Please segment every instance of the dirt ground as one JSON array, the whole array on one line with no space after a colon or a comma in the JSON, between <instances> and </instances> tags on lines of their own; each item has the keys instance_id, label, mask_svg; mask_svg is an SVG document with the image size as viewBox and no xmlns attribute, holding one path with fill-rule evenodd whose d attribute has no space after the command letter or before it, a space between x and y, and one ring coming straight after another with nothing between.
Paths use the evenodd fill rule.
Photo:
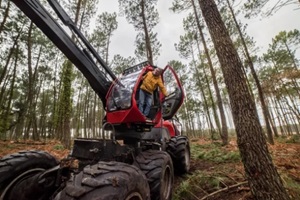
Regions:
<instances>
[{"instance_id":1,"label":"dirt ground","mask_svg":"<svg viewBox=\"0 0 300 200\"><path fill-rule=\"evenodd\" d=\"M195 158L191 160L191 165L190 176L199 171L203 172L206 176L222 178L221 184L218 189L209 187L209 184L206 185L202 183L198 185L196 191L193 191L193 197L181 198L181 200L253 200L254 198L251 194L250 189L245 177L243 164L241 161L235 162L211 162L206 160L196 159ZM268 145L274 163L292 200L300 200L300 144L298 143L282 143L276 142L275 145ZM238 151L237 143L233 140L225 147L220 147L222 152L229 152ZM202 139L192 140L192 144L206 145L212 141ZM186 177L177 177L175 180L175 188L180 186L179 185L182 181L186 180ZM298 184L295 187L294 183Z\"/></svg>"},{"instance_id":2,"label":"dirt ground","mask_svg":"<svg viewBox=\"0 0 300 200\"><path fill-rule=\"evenodd\" d=\"M174 191L176 191L180 184L195 173L201 171L207 176L213 177L217 175L223 177L221 182L222 186L218 189L211 189L208 185L197 183L190 183L197 185L196 191L191 192L190 197L186 198L182 197L181 200L205 200L203 199L212 200L252 200L253 198L251 195L249 186L247 184L244 174L243 164L240 162L221 162L219 163L192 158L191 163L191 169L188 175L182 177L178 176L175 177L175 182ZM276 142L276 145L269 145L269 149L275 164L285 184L287 184L287 180L292 180L299 185L300 183L300 143L282 143ZM24 150L43 150L48 152L58 159L62 159L68 155L69 151L63 148L63 147L58 141L48 141L48 143L28 141L24 142L6 141L0 141L0 158L5 155ZM235 141L231 141L229 145L225 147L221 147L224 152L237 151L237 146ZM299 191L294 191L298 189L288 188L288 191L292 199L296 199L295 196L299 195ZM209 143L210 141L201 139L192 140L192 144L198 144L200 145Z\"/></svg>"}]
</instances>

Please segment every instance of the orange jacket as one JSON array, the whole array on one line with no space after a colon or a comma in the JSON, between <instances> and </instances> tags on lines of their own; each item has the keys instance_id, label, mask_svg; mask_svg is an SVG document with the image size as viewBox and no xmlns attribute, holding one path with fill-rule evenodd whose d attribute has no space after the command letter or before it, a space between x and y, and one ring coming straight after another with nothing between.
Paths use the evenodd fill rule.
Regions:
<instances>
[{"instance_id":1,"label":"orange jacket","mask_svg":"<svg viewBox=\"0 0 300 200\"><path fill-rule=\"evenodd\" d=\"M149 71L143 78L143 82L141 86L139 87L143 90L151 94L152 94L154 90L158 87L159 87L162 93L166 96L167 96L167 92L165 87L162 81L161 76L154 76L152 72L153 71Z\"/></svg>"}]
</instances>

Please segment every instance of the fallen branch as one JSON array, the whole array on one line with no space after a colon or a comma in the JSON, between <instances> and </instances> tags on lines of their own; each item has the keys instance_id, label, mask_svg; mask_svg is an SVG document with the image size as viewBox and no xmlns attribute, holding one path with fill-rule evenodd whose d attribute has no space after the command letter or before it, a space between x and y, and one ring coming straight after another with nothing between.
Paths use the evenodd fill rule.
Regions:
<instances>
[{"instance_id":1,"label":"fallen branch","mask_svg":"<svg viewBox=\"0 0 300 200\"><path fill-rule=\"evenodd\" d=\"M244 181L246 182L237 183L239 184L232 185L228 187L223 188L207 195L200 199L200 200L204 200L208 198L209 197L213 196L217 194L228 190L234 188L248 183L248 181Z\"/></svg>"},{"instance_id":2,"label":"fallen branch","mask_svg":"<svg viewBox=\"0 0 300 200\"><path fill-rule=\"evenodd\" d=\"M210 194L207 192L199 186L197 185L193 185L196 187L206 194Z\"/></svg>"},{"instance_id":3,"label":"fallen branch","mask_svg":"<svg viewBox=\"0 0 300 200\"><path fill-rule=\"evenodd\" d=\"M219 171L223 173L221 174L235 182L236 183L238 183L238 181L232 177L230 176L225 172L221 170Z\"/></svg>"},{"instance_id":4,"label":"fallen branch","mask_svg":"<svg viewBox=\"0 0 300 200\"><path fill-rule=\"evenodd\" d=\"M186 191L191 194L196 200L200 200L197 196L188 190Z\"/></svg>"}]
</instances>

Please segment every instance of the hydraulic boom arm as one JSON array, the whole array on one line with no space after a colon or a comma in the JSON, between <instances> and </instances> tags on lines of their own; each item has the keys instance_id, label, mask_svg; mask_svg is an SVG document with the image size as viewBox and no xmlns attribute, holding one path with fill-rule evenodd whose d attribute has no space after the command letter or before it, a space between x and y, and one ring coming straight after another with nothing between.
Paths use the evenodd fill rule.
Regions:
<instances>
[{"instance_id":1,"label":"hydraulic boom arm","mask_svg":"<svg viewBox=\"0 0 300 200\"><path fill-rule=\"evenodd\" d=\"M70 18L56 0L48 0L50 5L64 24L69 27L72 32L77 36L78 43L75 43L72 39L41 4L38 0L11 0L24 14L31 19L31 20L65 55L83 74L86 78L94 90L98 95L102 101L104 106L106 105L105 98L111 84L116 78L116 77L94 49L76 26L74 22ZM100 70L96 63L99 63L104 71ZM81 43L82 49L77 44Z\"/></svg>"}]
</instances>

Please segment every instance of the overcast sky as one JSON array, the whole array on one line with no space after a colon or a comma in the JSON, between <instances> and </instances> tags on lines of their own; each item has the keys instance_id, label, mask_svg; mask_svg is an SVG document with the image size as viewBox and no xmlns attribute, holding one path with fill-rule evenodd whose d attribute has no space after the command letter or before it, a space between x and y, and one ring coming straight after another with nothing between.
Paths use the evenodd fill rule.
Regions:
<instances>
[{"instance_id":1,"label":"overcast sky","mask_svg":"<svg viewBox=\"0 0 300 200\"><path fill-rule=\"evenodd\" d=\"M257 46L261 47L261 53L265 52L271 42L273 37L283 30L289 31L295 29L300 29L300 9L296 9L295 5L284 7L271 17L261 20L259 17L242 22L248 24L247 32L256 42ZM172 0L159 0L157 8L160 16L160 22L155 29L158 34L158 40L162 43L161 54L155 64L163 68L170 60L178 60L185 62L182 58L179 58L178 54L175 50L174 44L179 42L179 37L184 34L182 24L184 14L181 15L172 13L169 9L172 4ZM132 25L128 24L124 16L118 16L118 28L114 33L112 38L110 51L111 59L112 55L119 54L124 57L130 56L134 57L134 42L136 34ZM118 0L100 0L99 11L102 12L106 11L109 12L119 12Z\"/></svg>"}]
</instances>

